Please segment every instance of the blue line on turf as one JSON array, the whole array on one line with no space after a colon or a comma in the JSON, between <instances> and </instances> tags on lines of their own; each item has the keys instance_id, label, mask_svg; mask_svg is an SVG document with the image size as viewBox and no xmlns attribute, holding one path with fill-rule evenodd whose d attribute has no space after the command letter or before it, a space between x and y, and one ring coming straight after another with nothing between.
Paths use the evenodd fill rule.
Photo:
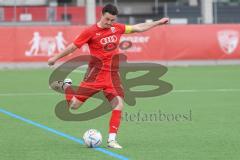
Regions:
<instances>
[{"instance_id":1,"label":"blue line on turf","mask_svg":"<svg viewBox=\"0 0 240 160\"><path fill-rule=\"evenodd\" d=\"M20 116L3 109L0 109L0 112L7 115L17 119L25 122L32 125L48 131L60 136L61 136L68 139L83 145L84 144L83 140L77 138L72 136L56 130L48 127L46 126L33 121ZM102 148L95 148L93 149L103 153L116 158L122 160L128 160L128 158L116 153L110 151Z\"/></svg>"}]
</instances>

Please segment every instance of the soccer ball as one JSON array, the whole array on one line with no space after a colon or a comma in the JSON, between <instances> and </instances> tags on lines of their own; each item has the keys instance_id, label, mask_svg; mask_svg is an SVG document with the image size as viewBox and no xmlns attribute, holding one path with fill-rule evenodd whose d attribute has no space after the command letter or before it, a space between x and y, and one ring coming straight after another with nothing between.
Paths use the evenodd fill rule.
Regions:
<instances>
[{"instance_id":1,"label":"soccer ball","mask_svg":"<svg viewBox=\"0 0 240 160\"><path fill-rule=\"evenodd\" d=\"M90 129L88 130L84 133L83 138L84 142L88 147L93 148L100 146L102 143L102 136L100 132L95 129Z\"/></svg>"}]
</instances>

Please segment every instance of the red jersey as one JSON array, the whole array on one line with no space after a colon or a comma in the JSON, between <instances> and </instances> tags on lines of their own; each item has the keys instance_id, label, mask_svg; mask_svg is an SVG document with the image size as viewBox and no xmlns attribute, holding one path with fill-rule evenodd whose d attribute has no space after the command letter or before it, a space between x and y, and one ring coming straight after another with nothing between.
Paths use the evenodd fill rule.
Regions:
<instances>
[{"instance_id":1,"label":"red jersey","mask_svg":"<svg viewBox=\"0 0 240 160\"><path fill-rule=\"evenodd\" d=\"M116 66L117 65L118 67L118 61L117 62L115 61L113 62L113 56L119 54L119 50L118 48L121 35L125 33L125 26L124 24L114 23L112 27L108 28L101 28L97 26L97 24L91 26L86 29L75 39L73 43L79 48L84 44L87 43L89 47L90 51L90 54L95 57L97 57L97 59L101 61L100 65L96 62L96 58L92 58L92 59L89 63L89 67L99 67L103 70L112 71L111 66L113 63L117 63L117 64L113 64Z\"/></svg>"}]
</instances>

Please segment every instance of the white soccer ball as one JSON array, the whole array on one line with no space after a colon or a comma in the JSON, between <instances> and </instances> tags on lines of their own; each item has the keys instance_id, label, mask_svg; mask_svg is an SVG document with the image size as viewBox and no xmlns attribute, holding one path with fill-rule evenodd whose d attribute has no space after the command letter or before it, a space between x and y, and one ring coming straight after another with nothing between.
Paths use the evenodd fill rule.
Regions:
<instances>
[{"instance_id":1,"label":"white soccer ball","mask_svg":"<svg viewBox=\"0 0 240 160\"><path fill-rule=\"evenodd\" d=\"M84 142L88 147L93 148L100 146L102 143L102 136L100 132L95 129L90 129L88 130L84 133L83 138Z\"/></svg>"}]
</instances>

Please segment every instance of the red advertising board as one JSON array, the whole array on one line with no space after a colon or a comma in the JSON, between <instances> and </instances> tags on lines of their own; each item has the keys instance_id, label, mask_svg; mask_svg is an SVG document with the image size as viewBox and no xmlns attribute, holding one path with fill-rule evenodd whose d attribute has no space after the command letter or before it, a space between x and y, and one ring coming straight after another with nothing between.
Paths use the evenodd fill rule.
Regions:
<instances>
[{"instance_id":1,"label":"red advertising board","mask_svg":"<svg viewBox=\"0 0 240 160\"><path fill-rule=\"evenodd\" d=\"M161 26L146 32L133 34L123 35L121 41L127 40L132 42L132 47L127 50L120 50L121 53L125 53L130 61L151 61L174 60L207 60L240 59L240 25L170 25L168 26ZM0 62L40 62L47 61L47 59L55 54L57 54L69 44L86 27L82 26L42 26L37 27L33 26L23 27L0 27ZM74 53L74 56L88 53L88 47L86 45Z\"/></svg>"}]
</instances>

